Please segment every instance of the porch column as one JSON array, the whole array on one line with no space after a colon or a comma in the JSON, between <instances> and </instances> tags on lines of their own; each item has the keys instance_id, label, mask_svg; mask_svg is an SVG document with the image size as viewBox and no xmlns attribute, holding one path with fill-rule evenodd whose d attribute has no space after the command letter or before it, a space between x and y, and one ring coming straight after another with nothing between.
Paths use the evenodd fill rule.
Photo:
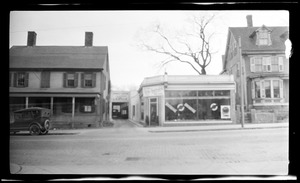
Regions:
<instances>
[{"instance_id":1,"label":"porch column","mask_svg":"<svg viewBox=\"0 0 300 183\"><path fill-rule=\"evenodd\" d=\"M29 98L30 97L25 97L25 108L28 108Z\"/></svg>"},{"instance_id":2,"label":"porch column","mask_svg":"<svg viewBox=\"0 0 300 183\"><path fill-rule=\"evenodd\" d=\"M50 105L51 113L51 117L53 114L53 97L51 97L50 100Z\"/></svg>"},{"instance_id":3,"label":"porch column","mask_svg":"<svg viewBox=\"0 0 300 183\"><path fill-rule=\"evenodd\" d=\"M75 109L75 97L72 97L72 128L74 128L74 123Z\"/></svg>"}]
</instances>

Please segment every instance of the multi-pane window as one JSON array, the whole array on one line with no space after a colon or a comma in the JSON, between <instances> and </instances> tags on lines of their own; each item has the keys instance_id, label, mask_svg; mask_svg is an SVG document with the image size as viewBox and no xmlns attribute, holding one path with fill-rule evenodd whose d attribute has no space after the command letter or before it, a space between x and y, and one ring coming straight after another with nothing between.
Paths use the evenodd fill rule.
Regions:
<instances>
[{"instance_id":1,"label":"multi-pane window","mask_svg":"<svg viewBox=\"0 0 300 183\"><path fill-rule=\"evenodd\" d=\"M261 72L262 70L262 58L260 57L258 57L254 59L255 61L255 71L257 72Z\"/></svg>"},{"instance_id":2,"label":"multi-pane window","mask_svg":"<svg viewBox=\"0 0 300 183\"><path fill-rule=\"evenodd\" d=\"M283 70L283 59L285 59L281 56L256 56L250 58L250 71L253 72L282 72Z\"/></svg>"},{"instance_id":3,"label":"multi-pane window","mask_svg":"<svg viewBox=\"0 0 300 183\"><path fill-rule=\"evenodd\" d=\"M84 77L84 86L87 87L92 87L92 74L85 74Z\"/></svg>"},{"instance_id":4,"label":"multi-pane window","mask_svg":"<svg viewBox=\"0 0 300 183\"><path fill-rule=\"evenodd\" d=\"M95 87L96 83L96 73L81 73L81 87L84 88L91 88Z\"/></svg>"},{"instance_id":5,"label":"multi-pane window","mask_svg":"<svg viewBox=\"0 0 300 183\"><path fill-rule=\"evenodd\" d=\"M67 86L74 87L75 85L75 74L69 74L71 73L67 74Z\"/></svg>"},{"instance_id":6,"label":"multi-pane window","mask_svg":"<svg viewBox=\"0 0 300 183\"><path fill-rule=\"evenodd\" d=\"M17 78L17 86L25 86L25 73L18 73Z\"/></svg>"},{"instance_id":7,"label":"multi-pane window","mask_svg":"<svg viewBox=\"0 0 300 183\"><path fill-rule=\"evenodd\" d=\"M272 67L272 71L277 72L279 71L279 59L275 59L273 56L273 59L271 61Z\"/></svg>"},{"instance_id":8,"label":"multi-pane window","mask_svg":"<svg viewBox=\"0 0 300 183\"><path fill-rule=\"evenodd\" d=\"M77 87L78 83L78 74L76 73L64 73L64 87L69 87L73 88Z\"/></svg>"},{"instance_id":9,"label":"multi-pane window","mask_svg":"<svg viewBox=\"0 0 300 183\"><path fill-rule=\"evenodd\" d=\"M17 72L13 74L13 86L16 87L28 87L29 73L23 72Z\"/></svg>"},{"instance_id":10,"label":"multi-pane window","mask_svg":"<svg viewBox=\"0 0 300 183\"><path fill-rule=\"evenodd\" d=\"M257 36L258 34L257 41L257 45L271 45L271 43L270 34L268 30L260 30L259 32L258 30Z\"/></svg>"}]
</instances>

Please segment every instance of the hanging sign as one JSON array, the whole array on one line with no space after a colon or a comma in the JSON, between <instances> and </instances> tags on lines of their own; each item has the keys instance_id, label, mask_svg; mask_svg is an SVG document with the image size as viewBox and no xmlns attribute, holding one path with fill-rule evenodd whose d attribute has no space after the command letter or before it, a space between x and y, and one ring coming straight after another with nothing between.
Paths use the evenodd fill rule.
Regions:
<instances>
[{"instance_id":1,"label":"hanging sign","mask_svg":"<svg viewBox=\"0 0 300 183\"><path fill-rule=\"evenodd\" d=\"M195 113L197 111L188 104L186 103L183 105L188 108L192 113Z\"/></svg>"},{"instance_id":2,"label":"hanging sign","mask_svg":"<svg viewBox=\"0 0 300 183\"><path fill-rule=\"evenodd\" d=\"M160 96L164 95L164 86L150 86L148 87L144 87L143 90L143 96L146 97L156 96Z\"/></svg>"},{"instance_id":3,"label":"hanging sign","mask_svg":"<svg viewBox=\"0 0 300 183\"><path fill-rule=\"evenodd\" d=\"M212 111L216 111L218 108L217 104L216 103L212 103L210 106L210 107Z\"/></svg>"},{"instance_id":4,"label":"hanging sign","mask_svg":"<svg viewBox=\"0 0 300 183\"><path fill-rule=\"evenodd\" d=\"M171 105L167 102L165 105L171 110L175 113L178 111Z\"/></svg>"}]
</instances>

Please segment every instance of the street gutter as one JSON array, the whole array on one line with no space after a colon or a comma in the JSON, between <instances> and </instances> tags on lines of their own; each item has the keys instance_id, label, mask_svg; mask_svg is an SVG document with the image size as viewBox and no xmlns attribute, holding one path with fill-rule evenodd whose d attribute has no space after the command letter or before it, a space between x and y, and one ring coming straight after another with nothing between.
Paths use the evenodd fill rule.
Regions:
<instances>
[{"instance_id":1,"label":"street gutter","mask_svg":"<svg viewBox=\"0 0 300 183\"><path fill-rule=\"evenodd\" d=\"M180 130L180 129L176 130L170 129L172 130L149 130L147 131L153 133L157 133L174 132L189 132L206 131L213 131L234 130L245 130L262 129L279 128L288 128L288 126L270 126L268 127L248 127L240 128L242 127L236 128L217 128L213 129L215 128L207 129L184 129Z\"/></svg>"}]
</instances>

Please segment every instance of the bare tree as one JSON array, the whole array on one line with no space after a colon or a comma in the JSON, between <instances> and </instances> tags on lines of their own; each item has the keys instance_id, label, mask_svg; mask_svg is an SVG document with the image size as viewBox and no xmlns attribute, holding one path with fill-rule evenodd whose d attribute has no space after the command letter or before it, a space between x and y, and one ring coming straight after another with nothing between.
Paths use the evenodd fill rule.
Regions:
<instances>
[{"instance_id":1,"label":"bare tree","mask_svg":"<svg viewBox=\"0 0 300 183\"><path fill-rule=\"evenodd\" d=\"M164 42L160 45L152 46L143 42L142 45L145 49L151 51L168 56L169 57L161 62L161 66L165 66L167 64L171 62L179 62L183 63L188 64L200 75L206 75L206 68L211 62L213 53L211 48L210 39L214 33L209 34L206 29L209 24L211 23L215 16L215 15L208 16L210 17L204 16L198 17L194 16L192 22L194 28L190 33L185 32L182 37L182 35L175 38L171 38L166 35L163 31L160 24L157 24L153 32ZM187 40L188 36L190 41L192 38L195 42L196 39L196 49L192 43Z\"/></svg>"}]
</instances>

